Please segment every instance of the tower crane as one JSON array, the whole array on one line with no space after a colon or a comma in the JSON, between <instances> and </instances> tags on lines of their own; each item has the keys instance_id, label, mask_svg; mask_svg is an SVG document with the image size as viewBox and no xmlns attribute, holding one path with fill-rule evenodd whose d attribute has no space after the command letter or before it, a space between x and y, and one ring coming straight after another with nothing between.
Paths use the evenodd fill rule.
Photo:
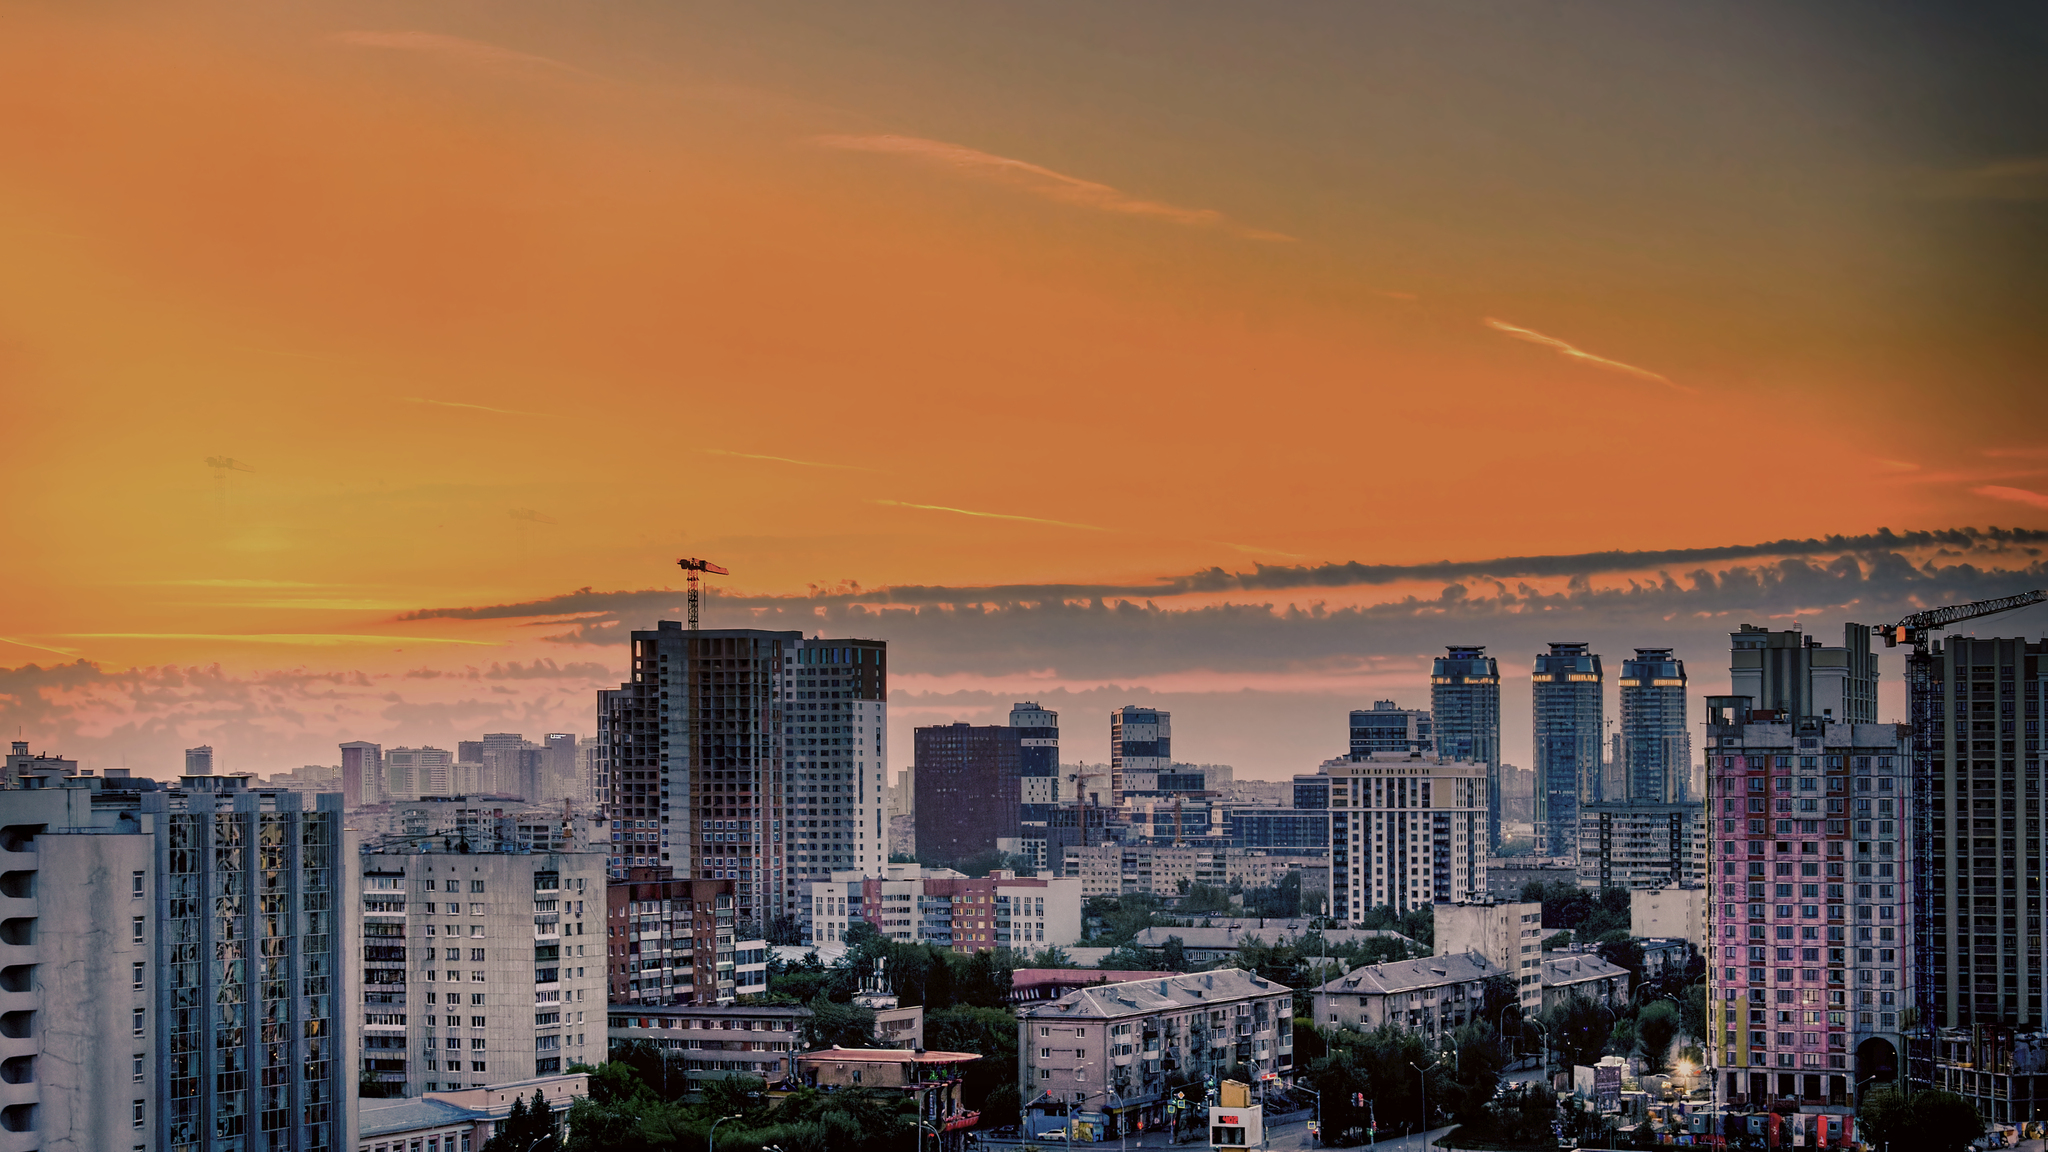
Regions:
<instances>
[{"instance_id":1,"label":"tower crane","mask_svg":"<svg viewBox=\"0 0 2048 1152\"><path fill-rule=\"evenodd\" d=\"M701 558L684 558L677 561L678 566L686 572L688 585L687 602L688 628L692 631L699 630L700 574L730 575L729 570Z\"/></svg>"},{"instance_id":2,"label":"tower crane","mask_svg":"<svg viewBox=\"0 0 2048 1152\"><path fill-rule=\"evenodd\" d=\"M1077 817L1080 824L1081 846L1086 848L1088 823L1086 813L1090 805L1085 802L1086 792L1085 780L1108 776L1109 772L1085 772L1086 765L1080 765L1077 771L1068 775L1067 779L1075 782L1076 788L1075 797Z\"/></svg>"},{"instance_id":3,"label":"tower crane","mask_svg":"<svg viewBox=\"0 0 2048 1152\"><path fill-rule=\"evenodd\" d=\"M1910 644L1906 674L1911 725L1910 794L1914 843L1912 854L1915 904L1915 1006L1919 1022L1909 1046L1908 1078L1930 1084L1934 1074L1933 962L1941 947L1934 936L1933 854L1931 850L1930 797L1937 783L1934 768L1935 741L1940 718L1934 692L1935 662L1930 650L1932 633L1962 623L2048 601L2048 590L2034 590L2013 595L1931 609L1906 616L1895 623L1873 627L1888 647Z\"/></svg>"}]
</instances>

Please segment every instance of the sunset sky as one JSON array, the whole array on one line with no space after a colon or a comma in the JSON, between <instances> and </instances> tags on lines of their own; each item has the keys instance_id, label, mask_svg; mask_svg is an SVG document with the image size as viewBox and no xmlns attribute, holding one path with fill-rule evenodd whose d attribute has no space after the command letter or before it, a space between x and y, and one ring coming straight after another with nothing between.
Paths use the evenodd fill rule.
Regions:
<instances>
[{"instance_id":1,"label":"sunset sky","mask_svg":"<svg viewBox=\"0 0 2048 1152\"><path fill-rule=\"evenodd\" d=\"M679 555L723 563L705 619L889 639L897 768L915 724L994 719L1025 697L1063 711L1067 759L1105 759L1108 710L1129 701L1173 708L1178 756L1277 779L1343 750L1343 712L1381 697L1424 706L1428 656L1449 643L1484 644L1504 662L1507 758L1527 765L1529 659L1550 640L1592 640L1614 670L1632 645L1677 646L1702 696L1726 685L1726 633L1744 621L1838 632L1927 604L2048 586L2048 104L2041 9L1878 5L1075 4L314 3L0 4L0 393L8 475L0 588L0 723L39 749L169 777L184 746L210 741L231 771L336 762L338 740L447 746L485 731L593 731L592 692L624 675L624 632L679 613ZM2044 607L1987 623L1987 634L2048 630ZM1885 701L1898 711L1900 663L1887 657Z\"/></svg>"}]
</instances>

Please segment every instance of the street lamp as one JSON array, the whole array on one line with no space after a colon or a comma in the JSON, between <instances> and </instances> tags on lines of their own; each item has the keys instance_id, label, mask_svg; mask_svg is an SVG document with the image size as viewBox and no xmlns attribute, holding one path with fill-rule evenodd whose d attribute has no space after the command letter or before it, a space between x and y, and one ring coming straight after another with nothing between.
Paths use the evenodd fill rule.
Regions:
<instances>
[{"instance_id":1,"label":"street lamp","mask_svg":"<svg viewBox=\"0 0 2048 1152\"><path fill-rule=\"evenodd\" d=\"M713 1121L707 1137L707 1152L715 1152L715 1135L718 1125L727 1121L740 1118L740 1113L728 1116L721 1117Z\"/></svg>"}]
</instances>

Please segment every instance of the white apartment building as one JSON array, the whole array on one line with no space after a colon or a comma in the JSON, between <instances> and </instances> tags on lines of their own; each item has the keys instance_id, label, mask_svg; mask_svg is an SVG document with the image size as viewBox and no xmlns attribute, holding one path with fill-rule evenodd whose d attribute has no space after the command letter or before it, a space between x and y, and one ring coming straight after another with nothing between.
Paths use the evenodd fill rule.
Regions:
<instances>
[{"instance_id":1,"label":"white apartment building","mask_svg":"<svg viewBox=\"0 0 2048 1152\"><path fill-rule=\"evenodd\" d=\"M1354 921L1375 906L1387 905L1403 912L1440 903L1486 899L1488 763L1389 752L1327 760L1317 771L1332 778L1330 788L1333 916Z\"/></svg>"},{"instance_id":2,"label":"white apartment building","mask_svg":"<svg viewBox=\"0 0 2048 1152\"><path fill-rule=\"evenodd\" d=\"M364 951L363 1044L385 1095L411 1097L559 1073L573 1063L601 1063L606 1057L606 858L603 853L449 852L436 845L428 851L364 851L360 857Z\"/></svg>"},{"instance_id":3,"label":"white apartment building","mask_svg":"<svg viewBox=\"0 0 2048 1152\"><path fill-rule=\"evenodd\" d=\"M1026 952L1054 946L1069 946L1081 937L1081 884L1073 879L1021 877L1003 870L975 880L951 869L891 864L879 878L854 870L835 873L830 881L811 884L807 920L803 925L808 943L842 942L852 922L866 920L890 940L938 944L965 953L1003 946Z\"/></svg>"},{"instance_id":4,"label":"white apartment building","mask_svg":"<svg viewBox=\"0 0 2048 1152\"><path fill-rule=\"evenodd\" d=\"M1533 1015L1541 1007L1542 909L1540 902L1485 904L1439 904L1434 907L1434 948L1438 956L1476 953L1515 978L1524 1015Z\"/></svg>"},{"instance_id":5,"label":"white apartment building","mask_svg":"<svg viewBox=\"0 0 2048 1152\"><path fill-rule=\"evenodd\" d=\"M1229 884L1231 849L1221 847L1174 846L1139 842L1112 843L1062 849L1062 870L1066 878L1080 881L1082 896L1131 894L1135 893L1171 898L1180 894L1184 886L1197 883L1222 888Z\"/></svg>"},{"instance_id":6,"label":"white apartment building","mask_svg":"<svg viewBox=\"0 0 2048 1152\"><path fill-rule=\"evenodd\" d=\"M1505 972L1482 955L1470 952L1363 966L1321 985L1313 995L1314 1019L1318 1027L1370 1031L1386 1023L1422 1035L1434 1043L1446 1040L1457 1027L1477 1022L1484 1003L1484 981Z\"/></svg>"}]
</instances>

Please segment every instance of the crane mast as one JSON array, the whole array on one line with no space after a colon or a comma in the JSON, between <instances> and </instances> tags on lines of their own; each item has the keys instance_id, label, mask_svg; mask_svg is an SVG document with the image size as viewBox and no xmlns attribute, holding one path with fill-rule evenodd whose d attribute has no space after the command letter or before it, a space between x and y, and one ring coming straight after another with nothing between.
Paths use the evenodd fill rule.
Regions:
<instances>
[{"instance_id":1,"label":"crane mast","mask_svg":"<svg viewBox=\"0 0 2048 1152\"><path fill-rule=\"evenodd\" d=\"M688 629L692 631L699 630L700 609L700 573L729 575L729 569L699 558L686 558L677 560L677 565L687 573L687 611Z\"/></svg>"},{"instance_id":2,"label":"crane mast","mask_svg":"<svg viewBox=\"0 0 2048 1152\"><path fill-rule=\"evenodd\" d=\"M1956 624L2048 601L2048 590L2035 590L2015 595L1937 608L1909 615L1893 624L1877 626L1872 630L1882 636L1887 647L1910 644L1906 670L1911 728L1911 808L1913 833L1912 864L1914 883L1914 1006L1918 1019L1911 1040L1908 1061L1909 1080L1931 1086L1934 1072L1933 965L1940 944L1934 937L1933 859L1931 849L1931 795L1937 783L1934 762L1938 717L1934 694L1935 660L1931 653L1931 634Z\"/></svg>"}]
</instances>

